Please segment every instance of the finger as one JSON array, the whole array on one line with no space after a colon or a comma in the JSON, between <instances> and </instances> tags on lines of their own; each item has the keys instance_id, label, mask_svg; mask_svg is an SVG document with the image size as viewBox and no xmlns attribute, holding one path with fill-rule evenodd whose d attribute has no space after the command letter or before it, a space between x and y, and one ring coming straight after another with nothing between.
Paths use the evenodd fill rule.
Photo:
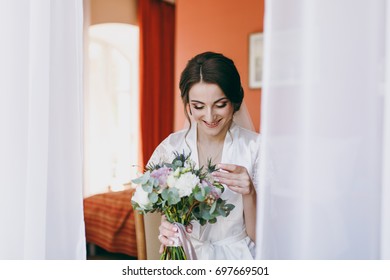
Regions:
<instances>
[{"instance_id":1,"label":"finger","mask_svg":"<svg viewBox=\"0 0 390 280\"><path fill-rule=\"evenodd\" d=\"M186 230L188 233L192 233L193 227L193 226L194 225L190 224L186 226Z\"/></svg>"},{"instance_id":2,"label":"finger","mask_svg":"<svg viewBox=\"0 0 390 280\"><path fill-rule=\"evenodd\" d=\"M228 185L228 188L233 191L239 193L243 193L244 189L245 188L240 187L240 186Z\"/></svg>"},{"instance_id":3,"label":"finger","mask_svg":"<svg viewBox=\"0 0 390 280\"><path fill-rule=\"evenodd\" d=\"M159 240L161 244L167 246L171 246L175 243L176 239L176 237L169 237L165 236L162 234L161 233L158 237Z\"/></svg>"},{"instance_id":4,"label":"finger","mask_svg":"<svg viewBox=\"0 0 390 280\"><path fill-rule=\"evenodd\" d=\"M173 241L164 236L161 235L159 239L160 242L162 246L168 246L173 245Z\"/></svg>"},{"instance_id":5,"label":"finger","mask_svg":"<svg viewBox=\"0 0 390 280\"><path fill-rule=\"evenodd\" d=\"M250 187L246 187L234 186L228 186L229 189L237 193L239 193L243 195L246 195L251 193L251 191Z\"/></svg>"},{"instance_id":6,"label":"finger","mask_svg":"<svg viewBox=\"0 0 390 280\"><path fill-rule=\"evenodd\" d=\"M216 165L217 169L222 169L230 172L234 172L243 167L234 164L230 164L220 163Z\"/></svg>"},{"instance_id":7,"label":"finger","mask_svg":"<svg viewBox=\"0 0 390 280\"><path fill-rule=\"evenodd\" d=\"M161 243L159 250L159 254L162 254L164 250L165 246L162 244Z\"/></svg>"},{"instance_id":8,"label":"finger","mask_svg":"<svg viewBox=\"0 0 390 280\"><path fill-rule=\"evenodd\" d=\"M230 179L245 180L245 178L249 178L248 177L247 173L227 173L219 171L216 171L212 173L212 177L213 175L214 179L218 179L223 178Z\"/></svg>"},{"instance_id":9,"label":"finger","mask_svg":"<svg viewBox=\"0 0 390 280\"><path fill-rule=\"evenodd\" d=\"M222 184L224 184L228 186L241 186L245 185L243 181L241 180L232 179L222 178L218 178L218 180L217 181Z\"/></svg>"},{"instance_id":10,"label":"finger","mask_svg":"<svg viewBox=\"0 0 390 280\"><path fill-rule=\"evenodd\" d=\"M167 238L173 238L178 237L179 233L173 229L171 224L168 224L168 226L166 226L162 223L159 228L159 232L161 236L162 235Z\"/></svg>"},{"instance_id":11,"label":"finger","mask_svg":"<svg viewBox=\"0 0 390 280\"><path fill-rule=\"evenodd\" d=\"M160 225L164 228L171 231L178 232L178 230L177 226L167 221L162 221Z\"/></svg>"}]
</instances>

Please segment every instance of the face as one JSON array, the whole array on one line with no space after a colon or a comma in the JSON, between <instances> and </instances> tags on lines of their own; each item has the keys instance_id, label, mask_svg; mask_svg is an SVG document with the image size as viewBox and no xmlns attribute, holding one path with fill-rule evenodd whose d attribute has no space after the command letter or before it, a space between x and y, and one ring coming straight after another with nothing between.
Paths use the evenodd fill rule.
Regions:
<instances>
[{"instance_id":1,"label":"face","mask_svg":"<svg viewBox=\"0 0 390 280\"><path fill-rule=\"evenodd\" d=\"M192 116L198 125L198 133L202 133L207 136L219 136L224 137L228 129L233 117L233 106L218 85L214 84L200 82L192 86L189 92L189 105L192 115Z\"/></svg>"}]
</instances>

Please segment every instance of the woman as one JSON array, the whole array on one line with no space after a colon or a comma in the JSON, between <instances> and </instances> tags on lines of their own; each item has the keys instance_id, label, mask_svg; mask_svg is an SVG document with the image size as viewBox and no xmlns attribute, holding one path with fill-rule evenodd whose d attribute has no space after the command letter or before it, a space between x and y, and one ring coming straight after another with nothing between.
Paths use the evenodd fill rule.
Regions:
<instances>
[{"instance_id":1,"label":"woman","mask_svg":"<svg viewBox=\"0 0 390 280\"><path fill-rule=\"evenodd\" d=\"M217 165L218 170L213 173L214 178L227 187L221 197L235 206L228 217L219 217L217 223L202 226L195 222L187 229L198 259L253 259L255 250L256 202L257 172L259 159L260 135L242 128L234 123L233 116L240 108L244 96L239 74L232 60L218 53L207 52L198 55L191 59L182 73L180 81L181 96L185 107L185 113L190 123L190 128L170 135L158 146L150 159L149 163L157 163L161 161L172 161L173 151L183 151L191 154L192 160L196 162L198 166L207 166L208 158ZM172 245L178 234L178 229L163 217L161 221L159 239L161 243L160 254L165 246Z\"/></svg>"}]
</instances>

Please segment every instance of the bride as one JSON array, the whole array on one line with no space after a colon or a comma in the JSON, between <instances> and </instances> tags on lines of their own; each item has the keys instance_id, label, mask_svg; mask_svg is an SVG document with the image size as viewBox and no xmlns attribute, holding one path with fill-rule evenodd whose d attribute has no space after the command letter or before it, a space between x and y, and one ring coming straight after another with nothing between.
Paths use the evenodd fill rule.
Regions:
<instances>
[{"instance_id":1,"label":"bride","mask_svg":"<svg viewBox=\"0 0 390 280\"><path fill-rule=\"evenodd\" d=\"M212 174L215 179L226 186L221 198L236 206L228 217L219 217L217 223L202 226L197 222L193 222L191 226L187 227L187 233L195 249L198 259L254 259L256 236L256 188L258 184L257 166L260 159L260 135L236 124L232 117L240 110L244 95L239 74L232 60L220 54L211 52L204 52L191 59L181 74L180 89L186 116L189 122L189 128L172 134L165 139L155 150L148 164L172 160L174 151L183 151L191 154L191 159L196 162L197 166L206 166L209 159L217 166L218 170ZM178 235L178 228L167 221L163 215L159 228L160 254L165 246L171 246Z\"/></svg>"}]
</instances>

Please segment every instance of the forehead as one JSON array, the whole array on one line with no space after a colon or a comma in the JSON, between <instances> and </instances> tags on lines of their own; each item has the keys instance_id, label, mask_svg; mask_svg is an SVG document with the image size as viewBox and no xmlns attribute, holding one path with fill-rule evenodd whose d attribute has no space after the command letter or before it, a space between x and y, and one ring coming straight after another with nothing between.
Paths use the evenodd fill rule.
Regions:
<instances>
[{"instance_id":1,"label":"forehead","mask_svg":"<svg viewBox=\"0 0 390 280\"><path fill-rule=\"evenodd\" d=\"M213 102L226 96L224 93L217 84L213 84L207 83L201 82L203 83L198 83L192 86L189 92L189 97L190 101L194 100L204 102L204 103L209 102Z\"/></svg>"}]
</instances>

